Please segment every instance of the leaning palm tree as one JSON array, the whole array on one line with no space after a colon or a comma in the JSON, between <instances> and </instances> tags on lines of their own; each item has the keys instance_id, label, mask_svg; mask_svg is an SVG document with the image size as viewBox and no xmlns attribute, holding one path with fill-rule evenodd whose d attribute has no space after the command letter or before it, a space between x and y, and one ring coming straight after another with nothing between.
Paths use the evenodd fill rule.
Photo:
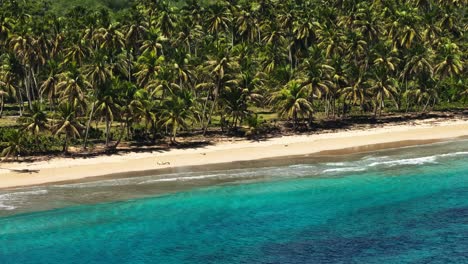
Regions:
<instances>
[{"instance_id":1,"label":"leaning palm tree","mask_svg":"<svg viewBox=\"0 0 468 264\"><path fill-rule=\"evenodd\" d=\"M313 105L308 99L310 95L310 90L307 86L303 86L297 81L293 80L286 84L282 89L278 91L273 93L270 99L270 102L273 108L278 112L279 116L285 118L292 119L294 123L294 127L296 128L299 118L308 116L313 113Z\"/></svg>"},{"instance_id":2,"label":"leaning palm tree","mask_svg":"<svg viewBox=\"0 0 468 264\"><path fill-rule=\"evenodd\" d=\"M57 123L53 125L52 130L55 136L63 134L65 136L63 148L63 151L66 155L68 152L70 139L73 138L81 137L81 131L83 127L77 119L76 114L75 106L68 102L63 102L58 108L58 118L59 118Z\"/></svg>"}]
</instances>

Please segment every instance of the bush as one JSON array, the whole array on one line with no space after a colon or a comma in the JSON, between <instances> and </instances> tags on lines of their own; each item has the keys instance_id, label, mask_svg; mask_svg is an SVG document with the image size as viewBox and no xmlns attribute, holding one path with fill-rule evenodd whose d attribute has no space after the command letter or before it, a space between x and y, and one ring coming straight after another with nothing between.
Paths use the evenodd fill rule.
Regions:
<instances>
[{"instance_id":1,"label":"bush","mask_svg":"<svg viewBox=\"0 0 468 264\"><path fill-rule=\"evenodd\" d=\"M57 151L61 151L63 144L63 140L59 138L54 137L49 134L44 134L32 135L23 131L19 129L11 128L2 128L0 131L0 152L2 152L7 148L11 148L13 147L18 150L18 154L23 155L30 155L39 154Z\"/></svg>"},{"instance_id":2,"label":"bush","mask_svg":"<svg viewBox=\"0 0 468 264\"><path fill-rule=\"evenodd\" d=\"M248 125L248 129L245 132L245 136L250 137L254 137L259 135L268 133L276 129L275 128L274 126L266 122L262 117L257 117L259 116L255 114L246 118L246 121Z\"/></svg>"},{"instance_id":3,"label":"bush","mask_svg":"<svg viewBox=\"0 0 468 264\"><path fill-rule=\"evenodd\" d=\"M12 135L18 132L18 130L14 128L0 128L0 143L5 143L9 141L11 139Z\"/></svg>"}]
</instances>

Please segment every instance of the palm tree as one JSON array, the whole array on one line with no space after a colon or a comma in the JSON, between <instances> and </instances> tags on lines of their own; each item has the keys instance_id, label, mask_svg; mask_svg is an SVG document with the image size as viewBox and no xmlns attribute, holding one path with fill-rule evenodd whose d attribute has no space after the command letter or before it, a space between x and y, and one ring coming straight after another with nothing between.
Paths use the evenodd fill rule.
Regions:
<instances>
[{"instance_id":1,"label":"palm tree","mask_svg":"<svg viewBox=\"0 0 468 264\"><path fill-rule=\"evenodd\" d=\"M29 107L31 108L32 102L35 98L34 96L33 79L33 75L32 70L35 59L36 54L34 44L35 40L32 36L28 34L22 35L17 35L11 38L9 45L10 45L11 49L22 64L24 75L24 79L23 84L26 95L28 102Z\"/></svg>"},{"instance_id":2,"label":"palm tree","mask_svg":"<svg viewBox=\"0 0 468 264\"><path fill-rule=\"evenodd\" d=\"M58 85L60 82L59 66L57 62L52 60L48 62L49 74L47 78L43 82L40 88L41 97L45 94L47 94L47 97L49 102L52 108L56 103L57 95L59 91L58 90Z\"/></svg>"},{"instance_id":3,"label":"palm tree","mask_svg":"<svg viewBox=\"0 0 468 264\"><path fill-rule=\"evenodd\" d=\"M350 84L352 85L343 88L340 92L345 104L347 103L348 104L352 106L355 105L359 105L363 111L365 107L365 103L367 100L371 95L369 90L365 88L364 82L361 76L360 76L356 78L358 79L352 80L351 80ZM346 113L346 107L344 107L344 116Z\"/></svg>"},{"instance_id":4,"label":"palm tree","mask_svg":"<svg viewBox=\"0 0 468 264\"><path fill-rule=\"evenodd\" d=\"M202 124L204 132L205 134L210 123L214 110L218 103L218 99L220 95L226 87L233 85L237 85L238 83L236 72L238 70L239 66L238 62L232 57L228 55L220 57L209 59L205 64L204 70L209 74L209 82L200 83L197 87L202 88L208 88L208 93L204 104L202 116L203 119ZM206 120L205 119L205 115L207 108L208 100L212 97L211 107Z\"/></svg>"},{"instance_id":5,"label":"palm tree","mask_svg":"<svg viewBox=\"0 0 468 264\"><path fill-rule=\"evenodd\" d=\"M79 66L80 66L84 63L83 62L87 57L90 53L90 48L88 42L82 39L79 40L75 42L70 46L65 49L65 61L68 62L75 63Z\"/></svg>"},{"instance_id":6,"label":"palm tree","mask_svg":"<svg viewBox=\"0 0 468 264\"><path fill-rule=\"evenodd\" d=\"M63 148L63 151L66 155L68 152L70 139L73 138L81 137L81 132L83 127L77 119L76 112L76 107L69 102L65 102L58 106L58 119L54 125L52 126L52 130L55 136L63 134L65 136Z\"/></svg>"},{"instance_id":7,"label":"palm tree","mask_svg":"<svg viewBox=\"0 0 468 264\"><path fill-rule=\"evenodd\" d=\"M120 111L120 106L114 98L118 98L120 96L116 92L116 90L112 89L112 84L108 84L103 90L98 91L95 104L96 106L96 114L100 115L100 116L104 117L106 126L105 135L106 133L106 147L109 147L110 139L110 130L115 117Z\"/></svg>"},{"instance_id":8,"label":"palm tree","mask_svg":"<svg viewBox=\"0 0 468 264\"><path fill-rule=\"evenodd\" d=\"M325 56L328 58L332 57L336 54L343 54L345 49L344 45L345 41L345 37L343 33L337 28L330 28L324 27L323 29L319 29L317 32L319 42L318 43L318 47L325 50Z\"/></svg>"},{"instance_id":9,"label":"palm tree","mask_svg":"<svg viewBox=\"0 0 468 264\"><path fill-rule=\"evenodd\" d=\"M376 116L378 110L380 116L385 105L384 103L386 98L391 99L396 102L396 98L398 94L397 80L393 78L389 77L385 71L378 71L374 74L373 78L368 81L369 89L374 98L374 106L375 104L374 112L374 116Z\"/></svg>"},{"instance_id":10,"label":"palm tree","mask_svg":"<svg viewBox=\"0 0 468 264\"><path fill-rule=\"evenodd\" d=\"M221 98L221 104L223 108L223 112L232 119L231 128L237 129L238 123L242 125L242 121L246 119L249 116L250 112L248 108L249 97L250 98L259 96L251 93L248 89L238 87L227 87Z\"/></svg>"},{"instance_id":11,"label":"palm tree","mask_svg":"<svg viewBox=\"0 0 468 264\"><path fill-rule=\"evenodd\" d=\"M149 52L144 52L138 59L137 63L137 67L138 71L134 74L137 79L138 83L141 87L145 87L149 81L155 79L157 75L157 73L161 68L162 63L163 64L164 60L164 56L159 56L153 51Z\"/></svg>"},{"instance_id":12,"label":"palm tree","mask_svg":"<svg viewBox=\"0 0 468 264\"><path fill-rule=\"evenodd\" d=\"M205 18L206 27L209 33L213 34L217 44L219 47L219 35L220 33L229 31L229 29L232 19L232 15L229 9L226 5L219 4L215 4L209 6L206 13Z\"/></svg>"},{"instance_id":13,"label":"palm tree","mask_svg":"<svg viewBox=\"0 0 468 264\"><path fill-rule=\"evenodd\" d=\"M73 105L77 107L84 108L84 104L85 94L87 89L92 87L91 83L90 83L82 73L76 66L72 66L69 71L64 72L60 74L60 82L56 85L59 92L60 99L67 102L71 105Z\"/></svg>"},{"instance_id":14,"label":"palm tree","mask_svg":"<svg viewBox=\"0 0 468 264\"><path fill-rule=\"evenodd\" d=\"M7 133L6 139L7 141L5 146L0 154L3 158L3 160L7 159L8 157L13 156L14 156L16 161L21 154L23 150L24 143L24 138L22 133L20 133L17 129L13 129L8 135Z\"/></svg>"},{"instance_id":15,"label":"palm tree","mask_svg":"<svg viewBox=\"0 0 468 264\"><path fill-rule=\"evenodd\" d=\"M297 81L293 80L287 84L280 90L272 94L270 98L270 103L274 109L278 112L279 116L285 118L292 119L294 123L294 127L297 128L298 120L301 116L303 118L313 113L313 105L308 99L310 96L310 90L307 86L303 86Z\"/></svg>"},{"instance_id":16,"label":"palm tree","mask_svg":"<svg viewBox=\"0 0 468 264\"><path fill-rule=\"evenodd\" d=\"M412 46L413 42L420 41L422 38L419 33L420 31L417 27L422 18L414 9L407 9L409 10L396 11L395 16L395 22L393 22L388 30L388 35L392 40L394 49L406 48L410 48Z\"/></svg>"},{"instance_id":17,"label":"palm tree","mask_svg":"<svg viewBox=\"0 0 468 264\"><path fill-rule=\"evenodd\" d=\"M412 76L417 76L423 73L428 73L432 76L434 74L434 70L432 64L432 52L424 46L418 46L417 48L411 49L409 53L405 56L406 62L403 69L402 69L400 74L400 78L407 80L412 78Z\"/></svg>"},{"instance_id":18,"label":"palm tree","mask_svg":"<svg viewBox=\"0 0 468 264\"><path fill-rule=\"evenodd\" d=\"M109 62L109 57L102 52L104 51L98 50L93 53L92 60L90 64L85 65L84 69L84 73L89 80L93 87L92 93L88 93L88 97L95 98L97 93L98 95L101 89L105 88L104 86L108 85L113 75L112 69L113 65ZM83 148L86 149L87 148L88 136L90 127L95 111L97 100L91 99L92 102L88 120L86 127L85 136L83 144Z\"/></svg>"},{"instance_id":19,"label":"palm tree","mask_svg":"<svg viewBox=\"0 0 468 264\"><path fill-rule=\"evenodd\" d=\"M241 37L244 41L245 40L252 42L256 39L257 39L260 31L259 28L259 24L256 18L253 13L248 11L242 10L238 16L236 22L237 32Z\"/></svg>"},{"instance_id":20,"label":"palm tree","mask_svg":"<svg viewBox=\"0 0 468 264\"><path fill-rule=\"evenodd\" d=\"M159 103L160 102L155 100L146 89L140 89L135 92L133 96L134 114L136 119L144 122L145 127L146 131L151 130L153 134L153 141L156 135L157 129L156 125L157 121L157 114Z\"/></svg>"},{"instance_id":21,"label":"palm tree","mask_svg":"<svg viewBox=\"0 0 468 264\"><path fill-rule=\"evenodd\" d=\"M171 137L170 139L171 143L176 143L176 138L178 130L181 128L187 129L187 122L194 119L194 100L190 91L186 90L180 90L182 91L177 91L169 96L167 99L162 102L161 117L160 123L167 128L171 128Z\"/></svg>"},{"instance_id":22,"label":"palm tree","mask_svg":"<svg viewBox=\"0 0 468 264\"><path fill-rule=\"evenodd\" d=\"M120 30L120 23L111 23L108 27L104 27L97 29L93 36L93 40L94 39L99 48L103 49L109 52L108 54L116 53L120 51L125 45L125 39L124 35Z\"/></svg>"},{"instance_id":23,"label":"palm tree","mask_svg":"<svg viewBox=\"0 0 468 264\"><path fill-rule=\"evenodd\" d=\"M177 25L177 18L172 12L172 8L163 8L165 9L161 11L158 18L157 25L156 26L161 29L161 33L166 37L169 38L175 30Z\"/></svg>"},{"instance_id":24,"label":"palm tree","mask_svg":"<svg viewBox=\"0 0 468 264\"><path fill-rule=\"evenodd\" d=\"M163 54L163 43L168 40L165 37L161 36L160 30L157 28L150 28L147 33L147 39L143 40L141 45L140 50L143 54L152 52L156 55L161 54Z\"/></svg>"},{"instance_id":25,"label":"palm tree","mask_svg":"<svg viewBox=\"0 0 468 264\"><path fill-rule=\"evenodd\" d=\"M442 55L441 62L435 66L435 71L443 78L448 76L452 77L461 74L463 70L463 64L459 47L454 43L449 42L442 46L442 52L438 53Z\"/></svg>"},{"instance_id":26,"label":"palm tree","mask_svg":"<svg viewBox=\"0 0 468 264\"><path fill-rule=\"evenodd\" d=\"M5 100L7 98L16 96L16 88L13 81L14 76L9 70L5 69L4 70L3 67L0 70L0 118L2 117L4 108Z\"/></svg>"},{"instance_id":27,"label":"palm tree","mask_svg":"<svg viewBox=\"0 0 468 264\"><path fill-rule=\"evenodd\" d=\"M33 104L32 109L30 112L31 116L30 117L26 117L25 120L24 129L30 132L34 135L36 135L45 130L48 128L48 121L47 116L43 109L43 107L40 103L36 102L34 103Z\"/></svg>"},{"instance_id":28,"label":"palm tree","mask_svg":"<svg viewBox=\"0 0 468 264\"><path fill-rule=\"evenodd\" d=\"M422 106L421 112L425 112L431 101L436 102L439 97L435 83L433 80L429 81L425 80L426 81L414 81L410 82L410 88L402 95L407 101L406 111L408 111L412 99L417 105ZM429 76L425 76L426 78ZM423 78L425 77L420 77Z\"/></svg>"},{"instance_id":29,"label":"palm tree","mask_svg":"<svg viewBox=\"0 0 468 264\"><path fill-rule=\"evenodd\" d=\"M305 59L303 63L299 67L301 75L299 74L300 78L302 81L302 85L306 86L311 92L311 96L310 100L312 103L314 96L320 98L323 94L327 94L333 85L330 74L335 70L324 61L323 55L319 49L315 48L311 48L310 51L311 53L309 58Z\"/></svg>"}]
</instances>

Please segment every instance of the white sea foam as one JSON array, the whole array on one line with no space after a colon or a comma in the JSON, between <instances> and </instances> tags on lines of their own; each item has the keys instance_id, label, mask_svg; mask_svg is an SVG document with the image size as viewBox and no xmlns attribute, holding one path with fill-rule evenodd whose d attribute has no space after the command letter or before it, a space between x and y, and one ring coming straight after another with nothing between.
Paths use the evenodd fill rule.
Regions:
<instances>
[{"instance_id":1,"label":"white sea foam","mask_svg":"<svg viewBox=\"0 0 468 264\"><path fill-rule=\"evenodd\" d=\"M372 156L367 156L362 159L365 161L373 161L388 160L389 158L389 156L374 156L370 155Z\"/></svg>"},{"instance_id":2,"label":"white sea foam","mask_svg":"<svg viewBox=\"0 0 468 264\"><path fill-rule=\"evenodd\" d=\"M0 210L8 210L6 211L11 210L13 210L17 208L18 207L2 204L4 203L0 202Z\"/></svg>"},{"instance_id":3,"label":"white sea foam","mask_svg":"<svg viewBox=\"0 0 468 264\"><path fill-rule=\"evenodd\" d=\"M58 185L53 186L60 188L82 188L105 187L133 185L140 185L166 182L189 181L212 179L220 178L219 179L235 178L244 179L262 177L281 178L307 177L314 174L327 173L354 172L364 171L368 168L379 166L391 167L401 165L417 165L429 163L437 163L438 158L464 155L468 155L468 152L457 152L453 153L442 154L426 157L396 159L392 160L390 156L377 156L371 155L363 157L360 161L340 162L333 162L318 164L300 164L278 167L270 167L226 170L212 171L207 174L202 174L205 172L179 172L156 176L154 175L150 176L134 177L116 179L104 180L93 182Z\"/></svg>"},{"instance_id":4,"label":"white sea foam","mask_svg":"<svg viewBox=\"0 0 468 264\"><path fill-rule=\"evenodd\" d=\"M25 191L15 192L0 194L0 210L13 210L17 208L18 207L11 204L13 204L20 203L32 195L41 195L46 194L49 192L46 190L34 190L30 191Z\"/></svg>"},{"instance_id":5,"label":"white sea foam","mask_svg":"<svg viewBox=\"0 0 468 264\"><path fill-rule=\"evenodd\" d=\"M468 155L468 152L465 152L461 151L463 152L458 152L443 154L439 155L442 157L450 157L461 156Z\"/></svg>"},{"instance_id":6,"label":"white sea foam","mask_svg":"<svg viewBox=\"0 0 468 264\"><path fill-rule=\"evenodd\" d=\"M337 172L352 172L365 171L366 169L367 168L359 167L343 167L341 168L337 168L327 169L323 171L324 173Z\"/></svg>"},{"instance_id":7,"label":"white sea foam","mask_svg":"<svg viewBox=\"0 0 468 264\"><path fill-rule=\"evenodd\" d=\"M378 161L373 162L368 165L369 167L373 167L381 165L393 166L402 165L419 165L431 163L437 163L438 158L448 157L452 157L468 155L468 152L462 151L460 152L448 153L422 157L392 160L388 160Z\"/></svg>"},{"instance_id":8,"label":"white sea foam","mask_svg":"<svg viewBox=\"0 0 468 264\"><path fill-rule=\"evenodd\" d=\"M335 162L333 163L325 163L325 165L330 166L345 166L350 163L340 162Z\"/></svg>"},{"instance_id":9,"label":"white sea foam","mask_svg":"<svg viewBox=\"0 0 468 264\"><path fill-rule=\"evenodd\" d=\"M429 156L425 157L413 158L394 160L384 161L377 162L374 162L368 165L369 167L373 167L381 165L393 166L404 165L418 165L430 163L436 163L437 156Z\"/></svg>"},{"instance_id":10,"label":"white sea foam","mask_svg":"<svg viewBox=\"0 0 468 264\"><path fill-rule=\"evenodd\" d=\"M72 184L54 185L54 187L61 188L83 188L104 187L110 187L115 186L130 185L135 182L139 180L139 178L127 178L125 179L116 179L97 181L93 182L77 183Z\"/></svg>"},{"instance_id":11,"label":"white sea foam","mask_svg":"<svg viewBox=\"0 0 468 264\"><path fill-rule=\"evenodd\" d=\"M198 180L214 178L226 178L227 174L213 174L209 175L191 176L185 176L169 178L162 178L144 181L137 184L149 184L159 182L166 182L183 181Z\"/></svg>"},{"instance_id":12,"label":"white sea foam","mask_svg":"<svg viewBox=\"0 0 468 264\"><path fill-rule=\"evenodd\" d=\"M301 169L310 169L315 167L314 165L308 164L296 164L288 166L288 168Z\"/></svg>"}]
</instances>

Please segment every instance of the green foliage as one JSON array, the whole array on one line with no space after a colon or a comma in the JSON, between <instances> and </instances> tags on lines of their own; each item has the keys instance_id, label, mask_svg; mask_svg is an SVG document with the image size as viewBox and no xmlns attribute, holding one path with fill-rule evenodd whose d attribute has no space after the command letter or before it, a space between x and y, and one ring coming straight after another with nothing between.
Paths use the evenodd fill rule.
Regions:
<instances>
[{"instance_id":1,"label":"green foliage","mask_svg":"<svg viewBox=\"0 0 468 264\"><path fill-rule=\"evenodd\" d=\"M0 135L2 139L2 148L0 154L0 155L6 159L6 158L13 157L16 159L24 152L24 142L26 138L16 129L7 129L9 130L4 130L2 134Z\"/></svg>"},{"instance_id":2,"label":"green foliage","mask_svg":"<svg viewBox=\"0 0 468 264\"><path fill-rule=\"evenodd\" d=\"M47 140L52 136L59 140L66 152L70 144L83 143L83 147L104 140L109 148L116 147L122 139L152 141L165 136L173 140L182 131L220 129L224 132L243 130L248 125L248 134L254 135L270 129L260 118L292 121L296 130L300 124L311 123L315 116L335 118L354 114L379 116L387 112L425 111L465 106L468 97L467 82L466 7L462 1L336 1L322 0L288 1L247 1L205 0L166 1L80 0L44 2L40 0L25 1L3 0L0 9L0 115L18 115L27 139L44 137L44 149L57 147ZM260 113L265 109L272 109L274 113ZM20 138L8 137L9 144ZM20 149L26 151L33 146Z\"/></svg>"},{"instance_id":3,"label":"green foliage","mask_svg":"<svg viewBox=\"0 0 468 264\"><path fill-rule=\"evenodd\" d=\"M50 5L51 11L60 15L64 15L65 14L74 8L79 7L87 8L87 9L96 11L104 9L109 11L116 12L129 8L133 2L130 0L51 0Z\"/></svg>"}]
</instances>

